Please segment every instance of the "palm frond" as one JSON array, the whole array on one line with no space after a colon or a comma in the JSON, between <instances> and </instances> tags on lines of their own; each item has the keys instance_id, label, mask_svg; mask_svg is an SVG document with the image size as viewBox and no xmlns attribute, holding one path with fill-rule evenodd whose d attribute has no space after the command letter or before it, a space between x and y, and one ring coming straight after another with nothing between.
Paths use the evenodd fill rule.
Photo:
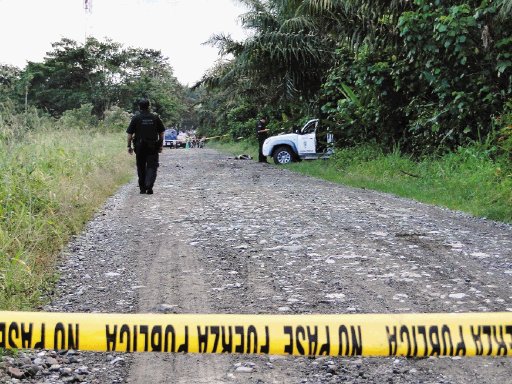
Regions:
<instances>
[{"instance_id":1,"label":"palm frond","mask_svg":"<svg viewBox=\"0 0 512 384\"><path fill-rule=\"evenodd\" d=\"M274 15L267 11L251 11L243 14L239 17L241 24L244 28L253 30L258 31L262 31L275 30L279 28L279 24Z\"/></svg>"},{"instance_id":2,"label":"palm frond","mask_svg":"<svg viewBox=\"0 0 512 384\"><path fill-rule=\"evenodd\" d=\"M266 11L266 7L264 2L260 0L237 0L238 3L246 7L247 8L256 12L262 12Z\"/></svg>"},{"instance_id":3,"label":"palm frond","mask_svg":"<svg viewBox=\"0 0 512 384\"><path fill-rule=\"evenodd\" d=\"M240 43L232 39L231 35L227 34L214 34L203 44L218 48L219 50L219 54L222 56L229 54L237 54L243 50L243 45Z\"/></svg>"},{"instance_id":4,"label":"palm frond","mask_svg":"<svg viewBox=\"0 0 512 384\"><path fill-rule=\"evenodd\" d=\"M512 17L512 0L497 0L497 7L499 8L500 16L503 18Z\"/></svg>"},{"instance_id":5,"label":"palm frond","mask_svg":"<svg viewBox=\"0 0 512 384\"><path fill-rule=\"evenodd\" d=\"M309 31L316 30L316 25L313 20L307 17L303 16L298 16L286 20L282 23L279 29L280 32L296 32Z\"/></svg>"}]
</instances>

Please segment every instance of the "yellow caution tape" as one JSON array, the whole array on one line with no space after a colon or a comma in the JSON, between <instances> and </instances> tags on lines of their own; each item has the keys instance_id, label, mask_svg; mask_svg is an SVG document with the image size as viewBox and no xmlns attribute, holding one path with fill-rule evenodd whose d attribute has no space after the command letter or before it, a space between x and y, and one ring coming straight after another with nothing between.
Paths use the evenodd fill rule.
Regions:
<instances>
[{"instance_id":1,"label":"yellow caution tape","mask_svg":"<svg viewBox=\"0 0 512 384\"><path fill-rule=\"evenodd\" d=\"M320 355L343 356L402 356L415 357L438 356L512 356L512 313L472 313L400 314L306 315L220 315L196 314L111 314L0 312L0 348L48 349L65 350L70 349L90 351L221 353L270 354L316 356Z\"/></svg>"},{"instance_id":2,"label":"yellow caution tape","mask_svg":"<svg viewBox=\"0 0 512 384\"><path fill-rule=\"evenodd\" d=\"M227 134L223 135L208 137L204 138L204 140L209 140L219 138L230 136Z\"/></svg>"}]
</instances>

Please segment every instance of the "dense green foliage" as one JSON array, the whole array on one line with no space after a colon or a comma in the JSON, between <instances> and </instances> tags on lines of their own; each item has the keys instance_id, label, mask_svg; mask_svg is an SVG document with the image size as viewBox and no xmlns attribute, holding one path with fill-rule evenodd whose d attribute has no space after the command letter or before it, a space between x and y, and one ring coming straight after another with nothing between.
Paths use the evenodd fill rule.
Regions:
<instances>
[{"instance_id":1,"label":"dense green foliage","mask_svg":"<svg viewBox=\"0 0 512 384\"><path fill-rule=\"evenodd\" d=\"M403 151L417 155L449 151L474 142L497 144L498 137L505 142L510 139L510 103L512 99L512 31L511 2L507 0L455 1L426 0L381 2L337 0L268 0L240 0L248 9L240 22L252 33L245 41L235 42L228 36L214 36L210 41L230 56L211 70L199 85L205 89L199 114L203 130L212 134L229 133L234 137L253 135L255 121L259 114L270 115L273 129L286 129L311 117L319 117L334 130L339 146L349 146L372 142L389 152L398 147Z\"/></svg>"},{"instance_id":2,"label":"dense green foliage","mask_svg":"<svg viewBox=\"0 0 512 384\"><path fill-rule=\"evenodd\" d=\"M11 100L16 98L17 94L17 89L19 86L18 81L20 78L21 70L13 66L5 65L0 64L0 103L4 103Z\"/></svg>"},{"instance_id":3,"label":"dense green foliage","mask_svg":"<svg viewBox=\"0 0 512 384\"><path fill-rule=\"evenodd\" d=\"M95 209L120 185L133 175L130 162L126 160L125 145L115 124L127 126L129 115L116 109L107 112L109 127L97 122L90 112L90 105L80 109L67 111L57 120L33 109L19 115L5 105L1 111L0 130L0 250L0 309L29 309L40 303L42 293L54 275L53 265L59 252L72 234L76 234L90 218Z\"/></svg>"},{"instance_id":4,"label":"dense green foliage","mask_svg":"<svg viewBox=\"0 0 512 384\"><path fill-rule=\"evenodd\" d=\"M169 64L159 51L135 48L125 48L119 44L109 40L102 42L89 37L83 45L66 38L53 44L53 51L49 52L43 62L31 62L22 70L6 66L0 67L0 97L9 98L22 108L32 106L45 111L56 117L61 116L65 111L79 108L85 104L91 104L93 113L99 118L103 118L106 111L115 106L127 111L137 110L136 101L143 96L149 98L153 108L167 124L177 124L185 108L183 100L185 90L177 81Z\"/></svg>"},{"instance_id":5,"label":"dense green foliage","mask_svg":"<svg viewBox=\"0 0 512 384\"><path fill-rule=\"evenodd\" d=\"M361 51L355 56L345 50L339 53L340 65L331 71L325 86L325 97L329 100L324 106L324 111L342 128L340 138L350 143L375 140L389 147L398 143L404 149L418 153L431 152L444 148L453 149L459 145L482 140L492 133L492 119L503 112L505 104L512 94L510 53L512 49L511 22L496 23L497 7L485 2L473 6L466 4L449 6L447 1L431 3L417 0L413 11L403 12L399 19L397 26L402 42L396 46L388 46L376 53L372 51ZM343 92L336 92L345 83L357 96L357 101L350 97L344 98Z\"/></svg>"}]
</instances>

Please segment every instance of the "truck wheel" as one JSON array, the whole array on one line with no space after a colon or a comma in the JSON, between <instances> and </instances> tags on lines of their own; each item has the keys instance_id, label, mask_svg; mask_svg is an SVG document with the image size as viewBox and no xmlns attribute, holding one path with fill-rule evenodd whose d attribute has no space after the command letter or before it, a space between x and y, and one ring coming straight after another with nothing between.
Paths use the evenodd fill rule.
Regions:
<instances>
[{"instance_id":1,"label":"truck wheel","mask_svg":"<svg viewBox=\"0 0 512 384\"><path fill-rule=\"evenodd\" d=\"M274 163L277 164L287 164L292 162L294 158L294 155L291 149L287 146L280 146L275 150L273 155Z\"/></svg>"}]
</instances>

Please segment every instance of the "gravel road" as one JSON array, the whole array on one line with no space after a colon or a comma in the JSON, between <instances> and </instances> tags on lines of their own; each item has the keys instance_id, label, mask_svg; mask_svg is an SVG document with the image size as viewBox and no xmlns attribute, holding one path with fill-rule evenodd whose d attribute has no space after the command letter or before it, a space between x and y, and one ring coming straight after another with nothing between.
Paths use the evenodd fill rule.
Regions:
<instances>
[{"instance_id":1,"label":"gravel road","mask_svg":"<svg viewBox=\"0 0 512 384\"><path fill-rule=\"evenodd\" d=\"M512 311L512 226L485 220L377 192L349 188L293 173L273 165L233 159L209 149L167 150L163 153L154 195L139 195L135 180L118 191L97 214L82 234L73 240L63 254L60 279L45 310L72 312L241 313L256 314L466 312ZM18 357L6 357L0 366L0 383L294 383L511 383L511 358L306 358L271 356L219 355L121 354L41 351L19 353Z\"/></svg>"}]
</instances>

